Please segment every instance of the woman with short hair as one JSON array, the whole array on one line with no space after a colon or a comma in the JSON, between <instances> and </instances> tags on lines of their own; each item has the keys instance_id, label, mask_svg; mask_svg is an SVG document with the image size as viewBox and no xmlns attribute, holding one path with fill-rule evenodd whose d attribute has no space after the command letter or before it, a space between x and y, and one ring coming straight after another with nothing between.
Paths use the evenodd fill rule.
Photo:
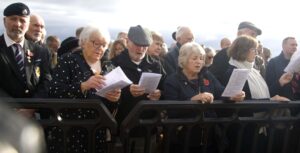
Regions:
<instances>
[{"instance_id":1,"label":"woman with short hair","mask_svg":"<svg viewBox=\"0 0 300 153\"><path fill-rule=\"evenodd\" d=\"M228 54L230 58L229 62L230 66L229 66L225 75L225 80L229 80L230 77L234 69L248 69L250 72L248 76L247 80L243 88L246 94L245 99L250 100L257 100L268 99L276 101L289 101L288 98L277 95L271 98L270 96L269 89L266 82L262 76L259 71L254 68L255 60L257 53L258 43L257 39L250 36L242 35L236 38L228 50ZM257 140L256 152L266 152L267 144L267 140L269 135L266 126L257 127L257 123L249 124L242 129L243 132L241 144L241 148L238 152L246 153L251 151L251 145L253 141L254 137L257 133L256 129L259 128L259 134ZM239 116L256 117L264 117L270 115L275 115L265 110L259 109L251 110L244 110L239 112ZM234 139L240 127L233 127L228 129L228 135L230 135L231 146L232 152L235 144ZM279 114L289 114L289 109L279 109L275 111Z\"/></svg>"},{"instance_id":2,"label":"woman with short hair","mask_svg":"<svg viewBox=\"0 0 300 153\"><path fill-rule=\"evenodd\" d=\"M95 26L88 26L83 29L79 38L79 44L82 49L78 50L78 51L67 54L60 59L56 68L54 69L53 78L51 82L49 96L56 98L71 98L94 99L101 99L108 108L112 111L116 109L121 93L120 89L113 90L106 93L104 97L96 96L96 89L102 88L105 84L104 82L105 78L102 74L106 73L100 61L103 56L106 49L110 40L109 32L105 29Z\"/></svg>"},{"instance_id":3,"label":"woman with short hair","mask_svg":"<svg viewBox=\"0 0 300 153\"><path fill-rule=\"evenodd\" d=\"M224 89L224 88L216 78L209 72L205 66L205 52L203 48L198 44L194 42L188 42L181 47L179 51L179 55L178 60L179 70L167 77L164 84L164 98L167 100L186 101L190 100L195 101L201 103L206 103L210 104L216 99L221 99L221 95ZM197 152L201 153L205 147L207 152L214 153L218 152L217 141L223 141L215 139L216 133L212 130L208 130L198 125L192 127L189 148L189 152ZM175 140L172 145L170 152L174 152L179 153L183 152L183 144L185 144L181 141L185 138L181 137L187 133L188 128L184 127L176 130L173 135L172 140ZM183 114L179 114L175 111L169 112L168 116L172 118L191 116L195 112L187 112ZM236 96L228 98L228 99L236 101L242 101L244 98L244 92L243 91ZM205 111L203 116L210 117L216 117L215 111ZM201 143L206 142L206 147ZM214 128L219 128L215 126Z\"/></svg>"}]
</instances>

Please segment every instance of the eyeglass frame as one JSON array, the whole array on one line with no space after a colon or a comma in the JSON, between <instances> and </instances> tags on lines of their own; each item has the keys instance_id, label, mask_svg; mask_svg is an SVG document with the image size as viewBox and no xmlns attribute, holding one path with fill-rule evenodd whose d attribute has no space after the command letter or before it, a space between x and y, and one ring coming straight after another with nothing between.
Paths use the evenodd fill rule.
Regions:
<instances>
[{"instance_id":1,"label":"eyeglass frame","mask_svg":"<svg viewBox=\"0 0 300 153\"><path fill-rule=\"evenodd\" d=\"M102 47L104 48L108 45L104 45L100 43L98 43L94 40L90 40L90 41L93 45L94 48L98 50L99 49Z\"/></svg>"}]
</instances>

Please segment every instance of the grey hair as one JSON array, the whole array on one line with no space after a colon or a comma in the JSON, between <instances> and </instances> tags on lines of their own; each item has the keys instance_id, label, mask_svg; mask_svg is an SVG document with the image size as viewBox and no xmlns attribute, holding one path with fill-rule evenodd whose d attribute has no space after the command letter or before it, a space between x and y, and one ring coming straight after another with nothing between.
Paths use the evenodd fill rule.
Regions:
<instances>
[{"instance_id":1,"label":"grey hair","mask_svg":"<svg viewBox=\"0 0 300 153\"><path fill-rule=\"evenodd\" d=\"M179 51L178 64L178 66L181 68L185 68L183 67L187 64L188 60L192 54L202 55L205 56L205 51L202 46L195 42L189 42L187 43L182 46L181 47Z\"/></svg>"},{"instance_id":2,"label":"grey hair","mask_svg":"<svg viewBox=\"0 0 300 153\"><path fill-rule=\"evenodd\" d=\"M181 26L179 27L178 28L176 34L176 39L180 37L183 37L181 36L188 32L193 30L189 27L185 26Z\"/></svg>"},{"instance_id":3,"label":"grey hair","mask_svg":"<svg viewBox=\"0 0 300 153\"><path fill-rule=\"evenodd\" d=\"M105 38L106 42L110 43L110 35L108 29L98 26L92 25L91 25L84 27L84 28L80 34L79 39L79 46L82 46L85 41L89 40L91 35L94 33L98 33L103 37Z\"/></svg>"}]
</instances>

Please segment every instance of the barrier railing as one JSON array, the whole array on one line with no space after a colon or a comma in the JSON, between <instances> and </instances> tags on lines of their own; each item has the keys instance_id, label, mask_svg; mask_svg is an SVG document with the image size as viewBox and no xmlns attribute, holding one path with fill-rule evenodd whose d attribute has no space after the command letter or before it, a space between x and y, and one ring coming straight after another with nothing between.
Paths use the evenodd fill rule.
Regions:
<instances>
[{"instance_id":1,"label":"barrier railing","mask_svg":"<svg viewBox=\"0 0 300 153\"><path fill-rule=\"evenodd\" d=\"M101 153L114 152L115 148L117 129L117 124L107 108L98 100L87 100L65 99L1 99L15 109L21 109L34 110L34 116L44 129L46 144L48 153Z\"/></svg>"},{"instance_id":2,"label":"barrier railing","mask_svg":"<svg viewBox=\"0 0 300 153\"><path fill-rule=\"evenodd\" d=\"M259 152L268 153L280 152L285 153L300 152L300 143L299 139L300 135L299 128L299 112L300 102L295 102L283 103L271 102L267 101L245 101L241 103L223 103L217 100L212 104L199 104L189 101L182 102L168 101L144 101L139 103L130 113L121 125L121 136L126 153L135 150L142 152L162 152L166 153L181 152L234 152L238 153L243 152L250 152L255 153ZM158 139L153 142L153 135ZM143 131L136 134L136 131Z\"/></svg>"},{"instance_id":3,"label":"barrier railing","mask_svg":"<svg viewBox=\"0 0 300 153\"><path fill-rule=\"evenodd\" d=\"M48 153L74 153L79 152L96 153L101 152L110 153L121 152L119 153L143 152L147 153L154 152L173 153L180 152L217 152L234 153L246 152L259 153L257 152L270 153L278 152L287 153L300 153L300 122L299 118L300 102L281 103L266 101L245 101L241 103L223 103L220 101L216 101L212 104L199 104L195 102L187 101L141 101L130 113L121 124L119 130L117 124L113 117L102 103L96 100L44 99L1 99L14 108L34 109L36 121L43 126L45 133L45 137ZM117 141L121 140L122 144Z\"/></svg>"}]
</instances>

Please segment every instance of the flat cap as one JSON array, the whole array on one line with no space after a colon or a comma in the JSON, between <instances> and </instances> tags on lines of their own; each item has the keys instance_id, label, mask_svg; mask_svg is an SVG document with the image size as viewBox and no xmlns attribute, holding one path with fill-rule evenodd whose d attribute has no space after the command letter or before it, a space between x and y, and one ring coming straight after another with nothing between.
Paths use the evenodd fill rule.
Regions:
<instances>
[{"instance_id":1,"label":"flat cap","mask_svg":"<svg viewBox=\"0 0 300 153\"><path fill-rule=\"evenodd\" d=\"M128 39L130 40L135 44L141 46L149 46L152 42L152 40L151 35L149 31L143 28L140 25L136 25L138 26L130 27L128 34Z\"/></svg>"},{"instance_id":2,"label":"flat cap","mask_svg":"<svg viewBox=\"0 0 300 153\"><path fill-rule=\"evenodd\" d=\"M261 35L262 33L261 28L260 30L257 26L250 22L246 21L242 22L241 22L238 27L239 30L244 28L248 28L256 31L257 33L257 35Z\"/></svg>"},{"instance_id":3,"label":"flat cap","mask_svg":"<svg viewBox=\"0 0 300 153\"><path fill-rule=\"evenodd\" d=\"M4 9L3 15L6 16L18 15L19 16L26 16L30 15L30 11L28 6L22 3L18 2L19 3L15 3L11 4Z\"/></svg>"}]
</instances>

